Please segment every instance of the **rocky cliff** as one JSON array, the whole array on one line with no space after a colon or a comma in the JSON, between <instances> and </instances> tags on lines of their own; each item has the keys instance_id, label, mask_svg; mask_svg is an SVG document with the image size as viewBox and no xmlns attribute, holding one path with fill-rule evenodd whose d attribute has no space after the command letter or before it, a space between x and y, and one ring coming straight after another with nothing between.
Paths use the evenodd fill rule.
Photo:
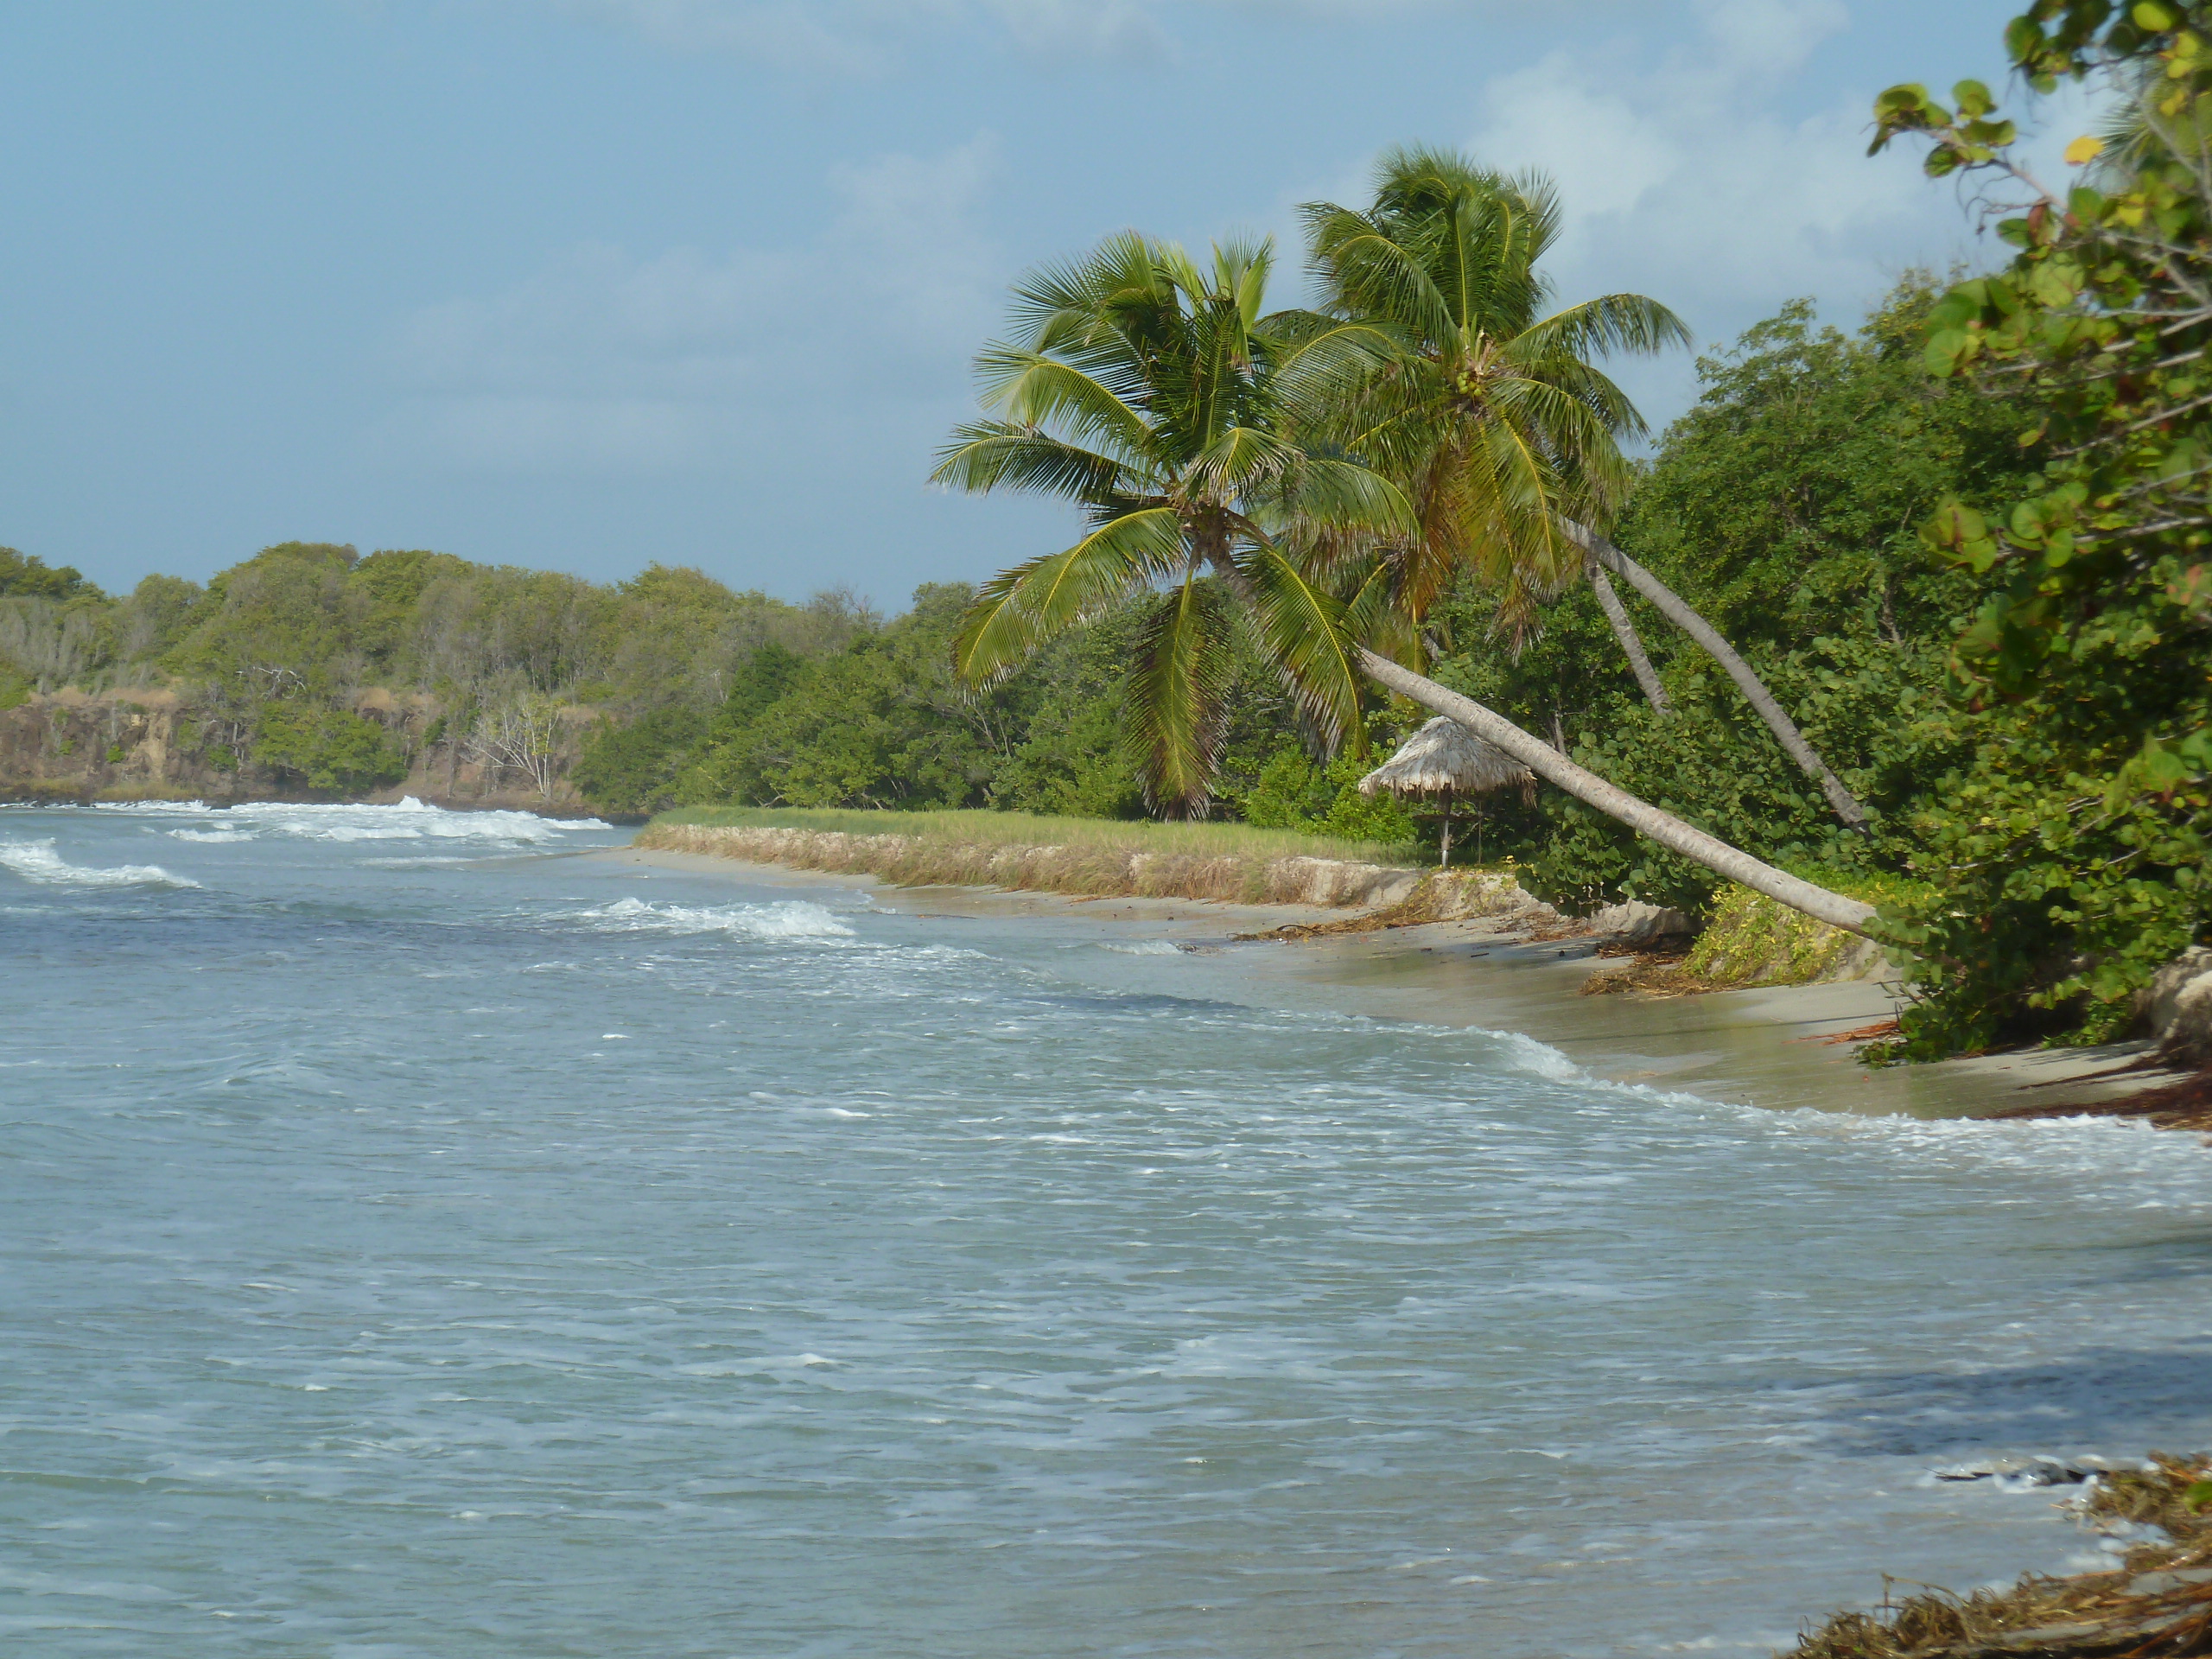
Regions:
<instances>
[{"instance_id":1,"label":"rocky cliff","mask_svg":"<svg viewBox=\"0 0 2212 1659\"><path fill-rule=\"evenodd\" d=\"M278 771L253 763L243 736L186 703L171 690L141 688L87 694L71 690L31 697L0 712L0 801L46 803L194 798L218 804L250 800L337 798L332 791L311 790ZM351 711L384 728L409 765L400 782L354 798L389 802L409 795L443 805L500 807L558 812L580 810L582 801L565 777L594 715L589 709L565 709L550 790L541 788L524 771L473 755L467 744L444 737L435 700L372 689L353 699Z\"/></svg>"}]
</instances>

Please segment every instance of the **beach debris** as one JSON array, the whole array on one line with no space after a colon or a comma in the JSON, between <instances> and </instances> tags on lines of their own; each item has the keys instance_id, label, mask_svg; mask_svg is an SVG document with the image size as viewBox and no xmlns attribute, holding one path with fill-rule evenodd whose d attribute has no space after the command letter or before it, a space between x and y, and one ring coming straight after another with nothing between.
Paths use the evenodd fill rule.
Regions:
<instances>
[{"instance_id":1,"label":"beach debris","mask_svg":"<svg viewBox=\"0 0 2212 1659\"><path fill-rule=\"evenodd\" d=\"M2016 1489L2048 1487L2083 1484L2101 1471L2093 1468L2050 1456L2003 1458L1982 1462L1955 1465L1932 1471L1936 1481L1965 1482L1991 1479Z\"/></svg>"},{"instance_id":2,"label":"beach debris","mask_svg":"<svg viewBox=\"0 0 2212 1659\"><path fill-rule=\"evenodd\" d=\"M1978 1659L2024 1656L2031 1659L2175 1659L2212 1653L2212 1452L2187 1457L2155 1453L2139 1468L2102 1468L2101 1459L2002 1458L1936 1471L1938 1479L2029 1478L2048 1469L2076 1474L2084 1493L2070 1507L2099 1529L2131 1541L2115 1568L2060 1578L2029 1573L2007 1590L1976 1590L1964 1596L1931 1586L1870 1611L1843 1612L1802 1636L1788 1659Z\"/></svg>"},{"instance_id":3,"label":"beach debris","mask_svg":"<svg viewBox=\"0 0 2212 1659\"><path fill-rule=\"evenodd\" d=\"M1990 1121L2050 1119L2084 1116L2143 1118L2156 1128L2212 1131L2212 1065L2184 1074L2176 1082L2158 1082L2164 1074L2155 1054L2135 1064L2092 1077L2069 1080L2086 1084L2136 1071L2146 1074L2147 1087L2116 1097L2009 1108L1986 1115Z\"/></svg>"}]
</instances>

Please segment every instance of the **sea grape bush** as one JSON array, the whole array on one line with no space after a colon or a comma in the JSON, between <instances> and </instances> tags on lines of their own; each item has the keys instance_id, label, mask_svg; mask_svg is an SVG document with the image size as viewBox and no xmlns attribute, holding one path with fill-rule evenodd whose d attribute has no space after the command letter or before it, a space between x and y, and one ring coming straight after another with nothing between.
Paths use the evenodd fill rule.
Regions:
<instances>
[{"instance_id":1,"label":"sea grape bush","mask_svg":"<svg viewBox=\"0 0 2212 1659\"><path fill-rule=\"evenodd\" d=\"M1948 107L1916 85L1893 88L1877 101L1877 149L1904 132L1925 137L1931 175L1978 175L2017 254L2005 270L1955 285L1930 311L1924 355L1929 372L2034 408L2018 442L2043 467L2038 477L1993 511L1953 500L1932 518L1925 536L1937 559L1974 579L1979 602L1949 650L1948 695L1972 758L1912 814L1912 865L1942 895L1891 918L1919 954L1924 1001L1907 1017L1905 1052L1921 1055L1977 1046L2037 1025L2100 1038L2125 1026L2132 996L2161 963L2204 937L2208 918L2205 861L2212 812L2212 6L2152 0L2118 10L2098 0L2041 0L2007 30L2013 62L2037 92L2069 78L2101 77L2123 92L2121 115L2107 134L2076 141L2067 160L2088 174L2063 190L2034 178L2015 157L2016 133L1979 83L1961 83Z\"/></svg>"}]
</instances>

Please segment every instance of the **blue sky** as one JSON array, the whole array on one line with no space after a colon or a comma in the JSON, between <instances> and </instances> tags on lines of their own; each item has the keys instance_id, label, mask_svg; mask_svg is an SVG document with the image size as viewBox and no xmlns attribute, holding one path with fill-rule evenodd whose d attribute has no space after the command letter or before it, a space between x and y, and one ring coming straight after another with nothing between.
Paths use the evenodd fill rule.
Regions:
<instances>
[{"instance_id":1,"label":"blue sky","mask_svg":"<svg viewBox=\"0 0 2212 1659\"><path fill-rule=\"evenodd\" d=\"M195 3L11 6L0 17L0 540L121 588L151 569L200 577L281 538L415 547L616 578L658 558L791 598L842 582L896 607L918 581L976 577L1065 540L1067 516L1039 504L950 498L925 487L931 448L969 406L966 365L1016 272L1128 225L1196 243L1236 227L1292 237L1300 201L1357 200L1375 154L1395 140L1461 143L1494 164L1548 168L1564 190L1568 230L1551 264L1563 299L1630 288L1668 302L1710 346L1802 294L1847 325L1908 265L1987 257L1956 188L1925 181L1910 153L1865 159L1868 102L1891 81L2002 76L1999 35L2017 0L195 0ZM1622 373L1656 426L1694 396L1686 354ZM2066 109L2039 142L2055 147L2081 127Z\"/></svg>"}]
</instances>

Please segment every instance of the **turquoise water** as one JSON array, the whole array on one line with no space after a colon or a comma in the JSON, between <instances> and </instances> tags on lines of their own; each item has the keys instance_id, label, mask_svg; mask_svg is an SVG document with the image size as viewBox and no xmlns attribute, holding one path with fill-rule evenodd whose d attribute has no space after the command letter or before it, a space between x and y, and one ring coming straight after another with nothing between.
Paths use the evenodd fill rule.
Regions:
<instances>
[{"instance_id":1,"label":"turquoise water","mask_svg":"<svg viewBox=\"0 0 2212 1659\"><path fill-rule=\"evenodd\" d=\"M1772 1112L1594 1082L1525 1038L1272 1011L1234 993L1236 954L1201 958L1078 919L955 920L891 912L838 886L766 887L583 856L626 832L423 808L0 811L0 1633L39 1656L1376 1656L1762 1652L1828 1605L1879 1599L1881 1569L1964 1588L2093 1548L2042 1493L1935 1481L1936 1467L1993 1453L2139 1454L2212 1442L2212 1166L2198 1138L2111 1123L2002 1126Z\"/></svg>"}]
</instances>

